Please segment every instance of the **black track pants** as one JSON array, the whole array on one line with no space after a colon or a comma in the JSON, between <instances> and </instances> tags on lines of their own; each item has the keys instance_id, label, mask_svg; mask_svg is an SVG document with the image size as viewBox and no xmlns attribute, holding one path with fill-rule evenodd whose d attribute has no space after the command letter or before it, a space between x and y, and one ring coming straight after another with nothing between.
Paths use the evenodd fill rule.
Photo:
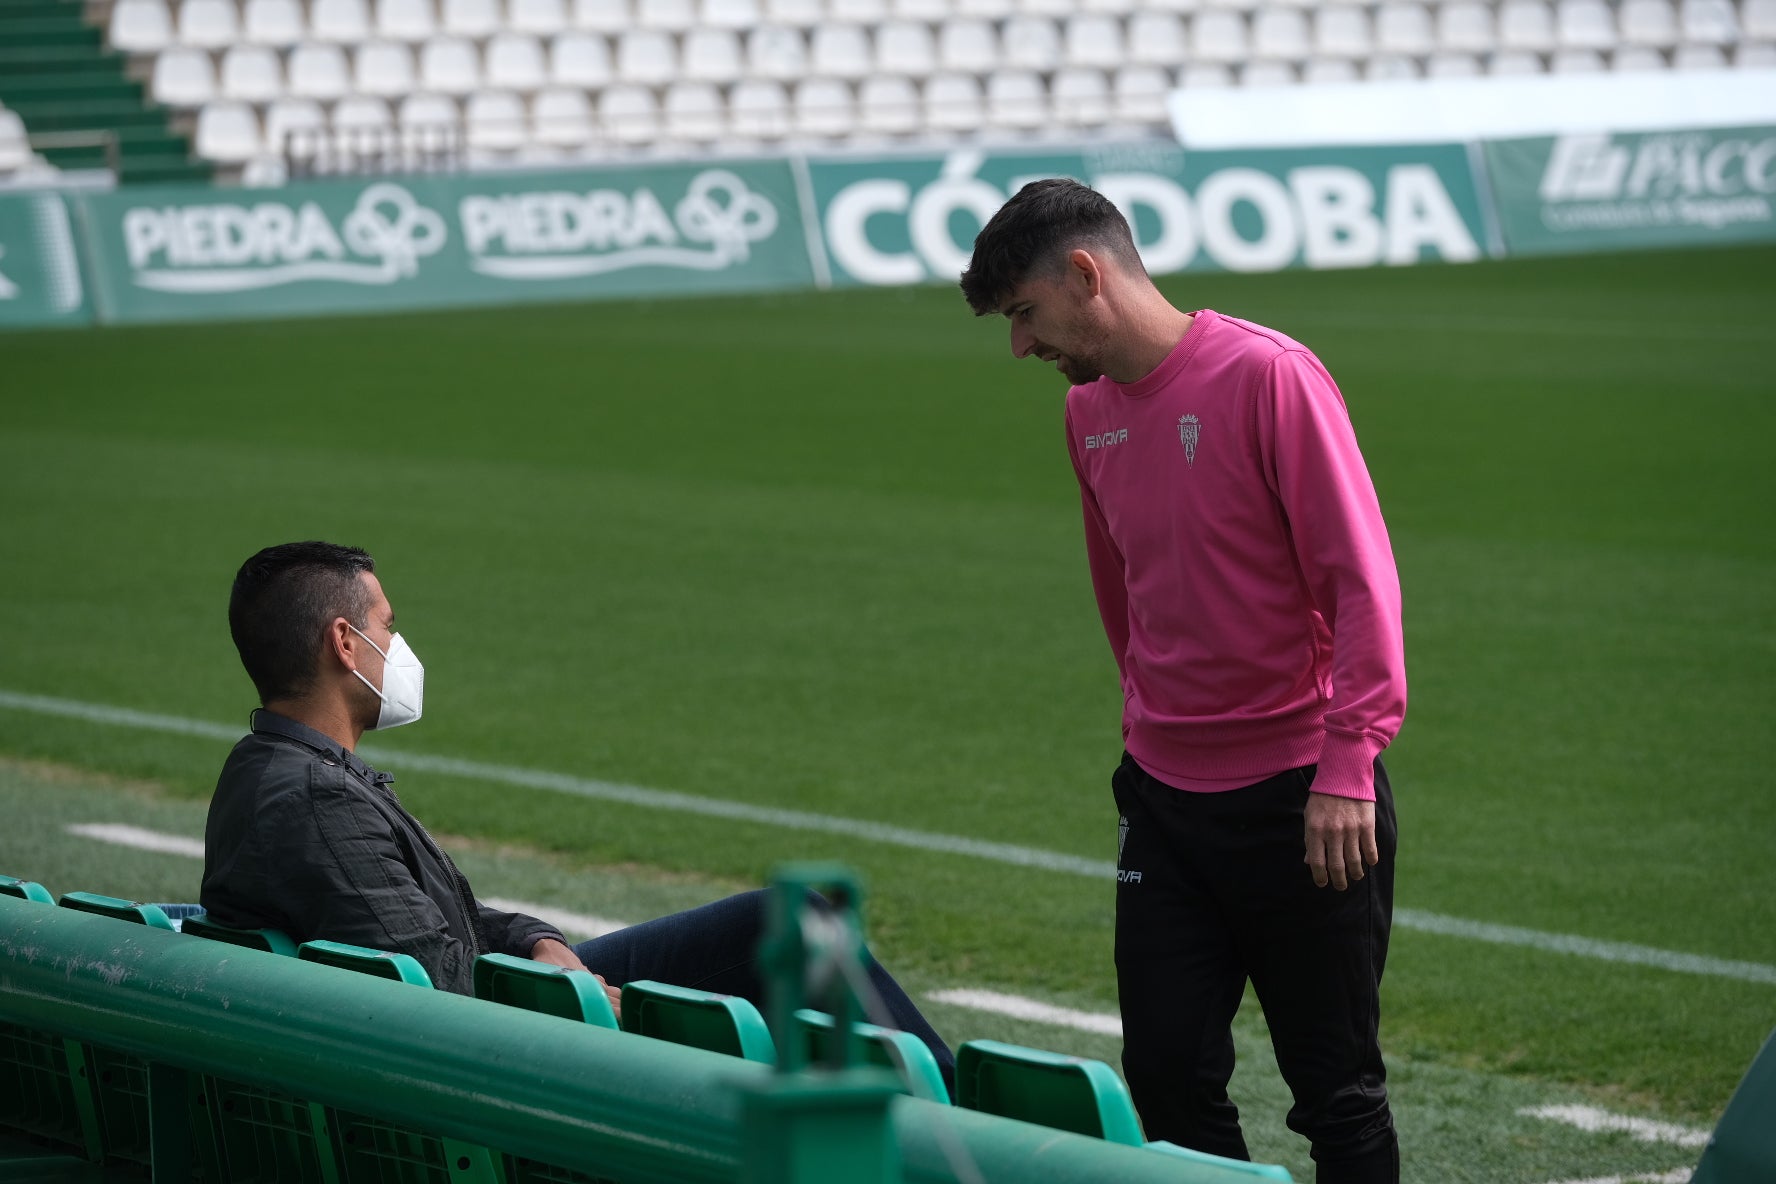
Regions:
<instances>
[{"instance_id":1,"label":"black track pants","mask_svg":"<svg viewBox=\"0 0 1776 1184\"><path fill-rule=\"evenodd\" d=\"M1304 857L1303 816L1315 768L1296 769L1247 788L1218 793L1187 793L1158 782L1126 755L1112 782L1124 829L1119 860L1115 955L1125 1033L1124 1070L1148 1138L1238 1159L1249 1158L1235 1107L1225 1091L1235 1063L1230 1027L1249 977L1271 1032L1277 1062L1294 1098L1287 1125L1310 1140L1321 1184L1399 1180L1399 1160L1378 1041L1378 996L1391 926L1396 828L1391 789L1379 760L1375 767L1378 864L1344 891L1315 887Z\"/></svg>"}]
</instances>

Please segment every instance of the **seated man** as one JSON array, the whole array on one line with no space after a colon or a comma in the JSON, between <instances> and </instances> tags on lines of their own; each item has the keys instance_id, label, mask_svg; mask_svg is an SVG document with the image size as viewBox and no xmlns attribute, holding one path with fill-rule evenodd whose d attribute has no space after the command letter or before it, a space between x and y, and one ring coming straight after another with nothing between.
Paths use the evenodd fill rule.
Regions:
<instances>
[{"instance_id":1,"label":"seated man","mask_svg":"<svg viewBox=\"0 0 1776 1184\"><path fill-rule=\"evenodd\" d=\"M221 773L207 819L201 901L212 920L227 927L280 929L296 940L326 939L408 954L424 966L436 988L471 994L473 961L484 951L511 954L598 974L616 1006L620 984L642 978L764 1001L753 959L763 927L764 892L746 893L570 946L558 931L538 919L481 905L451 858L395 797L391 775L373 770L354 753L363 731L414 722L422 712L423 667L399 634L369 553L316 541L267 548L246 561L234 581L229 610L231 636L264 707L252 715L252 732L236 744ZM870 976L891 1026L913 1033L929 1045L950 1080L953 1055L891 976L871 960Z\"/></svg>"}]
</instances>

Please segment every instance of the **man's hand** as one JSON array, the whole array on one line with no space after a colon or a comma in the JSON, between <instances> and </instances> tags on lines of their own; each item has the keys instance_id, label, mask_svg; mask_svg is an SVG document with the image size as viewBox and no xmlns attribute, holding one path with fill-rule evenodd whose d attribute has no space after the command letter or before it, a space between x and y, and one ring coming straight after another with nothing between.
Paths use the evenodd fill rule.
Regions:
<instances>
[{"instance_id":1,"label":"man's hand","mask_svg":"<svg viewBox=\"0 0 1776 1184\"><path fill-rule=\"evenodd\" d=\"M578 957L572 948L552 938L541 938L534 944L530 956L534 960L574 970L589 971ZM613 1012L620 1020L621 989L610 986L601 976L594 974L610 1001Z\"/></svg>"},{"instance_id":2,"label":"man's hand","mask_svg":"<svg viewBox=\"0 0 1776 1184\"><path fill-rule=\"evenodd\" d=\"M1323 888L1330 882L1336 890L1344 891L1350 883L1362 880L1366 868L1379 862L1379 854L1376 839L1374 802L1310 792L1305 810L1305 861L1311 869L1316 886Z\"/></svg>"}]
</instances>

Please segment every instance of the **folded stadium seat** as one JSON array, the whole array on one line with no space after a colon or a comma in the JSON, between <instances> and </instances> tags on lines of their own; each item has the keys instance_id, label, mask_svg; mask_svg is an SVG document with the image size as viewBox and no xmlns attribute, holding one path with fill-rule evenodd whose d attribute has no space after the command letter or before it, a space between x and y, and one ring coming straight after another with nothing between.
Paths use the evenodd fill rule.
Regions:
<instances>
[{"instance_id":1,"label":"folded stadium seat","mask_svg":"<svg viewBox=\"0 0 1776 1184\"><path fill-rule=\"evenodd\" d=\"M693 26L695 22L694 0L636 0L636 22L641 28L681 32Z\"/></svg>"},{"instance_id":2,"label":"folded stadium seat","mask_svg":"<svg viewBox=\"0 0 1776 1184\"><path fill-rule=\"evenodd\" d=\"M216 96L215 72L209 52L201 48L174 47L161 52L155 59L150 81L150 93L155 101L171 107L194 108L208 102Z\"/></svg>"},{"instance_id":3,"label":"folded stadium seat","mask_svg":"<svg viewBox=\"0 0 1776 1184\"><path fill-rule=\"evenodd\" d=\"M1346 58L1314 58L1306 62L1302 67L1301 80L1304 84L1315 85L1338 84L1358 81L1360 77L1356 62Z\"/></svg>"},{"instance_id":4,"label":"folded stadium seat","mask_svg":"<svg viewBox=\"0 0 1776 1184\"><path fill-rule=\"evenodd\" d=\"M594 975L584 970L573 970L528 959L495 953L482 955L476 959L473 969L473 991L475 998L614 1030L619 1027L605 990Z\"/></svg>"},{"instance_id":5,"label":"folded stadium seat","mask_svg":"<svg viewBox=\"0 0 1776 1184\"><path fill-rule=\"evenodd\" d=\"M748 30L759 24L763 20L758 0L702 0L699 15L699 27L728 29L738 31Z\"/></svg>"},{"instance_id":6,"label":"folded stadium seat","mask_svg":"<svg viewBox=\"0 0 1776 1184\"><path fill-rule=\"evenodd\" d=\"M57 901L59 907L108 917L132 923L141 924L175 933L177 928L164 912L155 905L88 892L71 892L62 894ZM226 115L218 126L226 131ZM255 138L257 134L257 124L255 119L252 124ZM214 104L220 108L228 104Z\"/></svg>"},{"instance_id":7,"label":"folded stadium seat","mask_svg":"<svg viewBox=\"0 0 1776 1184\"><path fill-rule=\"evenodd\" d=\"M930 28L927 24L897 20L883 23L877 30L875 40L875 65L878 72L924 78L937 69L936 51Z\"/></svg>"},{"instance_id":8,"label":"folded stadium seat","mask_svg":"<svg viewBox=\"0 0 1776 1184\"><path fill-rule=\"evenodd\" d=\"M1016 0L1016 9L1023 14L1061 19L1073 15L1076 11L1075 0Z\"/></svg>"},{"instance_id":9,"label":"folded stadium seat","mask_svg":"<svg viewBox=\"0 0 1776 1184\"><path fill-rule=\"evenodd\" d=\"M1539 54L1522 50L1501 50L1491 55L1487 65L1487 74L1495 76L1518 76L1544 73L1544 62Z\"/></svg>"},{"instance_id":10,"label":"folded stadium seat","mask_svg":"<svg viewBox=\"0 0 1776 1184\"><path fill-rule=\"evenodd\" d=\"M1673 48L1679 41L1676 11L1669 0L1623 0L1619 15L1619 25L1623 44L1661 48Z\"/></svg>"},{"instance_id":11,"label":"folded stadium seat","mask_svg":"<svg viewBox=\"0 0 1776 1184\"><path fill-rule=\"evenodd\" d=\"M338 45L325 43L306 43L293 49L288 60L289 93L293 96L326 100L338 99L351 92L351 87L345 51Z\"/></svg>"},{"instance_id":12,"label":"folded stadium seat","mask_svg":"<svg viewBox=\"0 0 1776 1184\"><path fill-rule=\"evenodd\" d=\"M808 73L807 49L803 34L793 27L767 26L750 32L746 41L747 71L751 77L792 82L801 79Z\"/></svg>"},{"instance_id":13,"label":"folded stadium seat","mask_svg":"<svg viewBox=\"0 0 1776 1184\"><path fill-rule=\"evenodd\" d=\"M1731 0L1682 0L1680 8L1680 25L1684 41L1691 45L1729 45L1739 40L1738 22Z\"/></svg>"},{"instance_id":14,"label":"folded stadium seat","mask_svg":"<svg viewBox=\"0 0 1776 1184\"><path fill-rule=\"evenodd\" d=\"M677 61L674 40L670 33L657 29L633 29L621 34L617 42L617 76L625 82L658 85L671 81L677 74Z\"/></svg>"},{"instance_id":15,"label":"folded stadium seat","mask_svg":"<svg viewBox=\"0 0 1776 1184\"><path fill-rule=\"evenodd\" d=\"M1734 51L1734 66L1743 69L1769 69L1776 68L1776 44L1760 42L1742 44Z\"/></svg>"},{"instance_id":16,"label":"folded stadium seat","mask_svg":"<svg viewBox=\"0 0 1776 1184\"><path fill-rule=\"evenodd\" d=\"M934 25L949 18L952 12L951 0L891 0L889 7L890 15L896 19L918 21Z\"/></svg>"},{"instance_id":17,"label":"folded stadium seat","mask_svg":"<svg viewBox=\"0 0 1776 1184\"><path fill-rule=\"evenodd\" d=\"M455 100L445 95L420 93L408 96L400 102L396 116L404 157L421 166L434 159L445 159L459 155L462 141L461 115Z\"/></svg>"},{"instance_id":18,"label":"folded stadium seat","mask_svg":"<svg viewBox=\"0 0 1776 1184\"><path fill-rule=\"evenodd\" d=\"M502 19L498 0L442 0L440 28L445 35L482 39L502 29Z\"/></svg>"},{"instance_id":19,"label":"folded stadium seat","mask_svg":"<svg viewBox=\"0 0 1776 1184\"><path fill-rule=\"evenodd\" d=\"M113 48L125 53L154 53L173 43L173 21L165 0L118 0L109 17L107 32L108 41Z\"/></svg>"},{"instance_id":20,"label":"folded stadium seat","mask_svg":"<svg viewBox=\"0 0 1776 1184\"><path fill-rule=\"evenodd\" d=\"M370 39L370 17L366 0L312 0L310 7L310 36L317 41L341 43L354 43Z\"/></svg>"},{"instance_id":21,"label":"folded stadium seat","mask_svg":"<svg viewBox=\"0 0 1776 1184\"><path fill-rule=\"evenodd\" d=\"M1742 30L1745 37L1760 42L1776 42L1776 0L1743 0L1741 11Z\"/></svg>"},{"instance_id":22,"label":"folded stadium seat","mask_svg":"<svg viewBox=\"0 0 1776 1184\"><path fill-rule=\"evenodd\" d=\"M1201 0L1201 6L1205 9L1220 9L1247 12L1259 7L1260 0ZM1306 5L1300 0L1291 0L1292 6L1301 7Z\"/></svg>"},{"instance_id":23,"label":"folded stadium seat","mask_svg":"<svg viewBox=\"0 0 1776 1184\"><path fill-rule=\"evenodd\" d=\"M1413 57L1395 54L1380 54L1368 60L1363 66L1363 77L1367 80L1383 81L1412 79L1423 76L1418 60Z\"/></svg>"},{"instance_id":24,"label":"folded stadium seat","mask_svg":"<svg viewBox=\"0 0 1776 1184\"><path fill-rule=\"evenodd\" d=\"M1606 0L1558 0L1556 12L1556 36L1560 47L1571 49L1609 50L1617 43L1614 13Z\"/></svg>"},{"instance_id":25,"label":"folded stadium seat","mask_svg":"<svg viewBox=\"0 0 1776 1184\"><path fill-rule=\"evenodd\" d=\"M1304 59L1309 55L1310 47L1307 17L1302 10L1290 8L1266 8L1255 13L1252 19L1250 58L1255 61L1294 61ZM1199 28L1206 18L1199 18ZM1328 10L1323 9L1319 11L1323 16Z\"/></svg>"},{"instance_id":26,"label":"folded stadium seat","mask_svg":"<svg viewBox=\"0 0 1776 1184\"><path fill-rule=\"evenodd\" d=\"M536 143L558 147L583 147L594 139L594 122L591 101L584 90L556 87L539 91L531 101L531 139Z\"/></svg>"},{"instance_id":27,"label":"folded stadium seat","mask_svg":"<svg viewBox=\"0 0 1776 1184\"><path fill-rule=\"evenodd\" d=\"M1187 58L1185 25L1182 17L1178 13L1148 10L1136 13L1129 18L1127 32L1129 63L1167 66L1181 64Z\"/></svg>"},{"instance_id":28,"label":"folded stadium seat","mask_svg":"<svg viewBox=\"0 0 1776 1184\"><path fill-rule=\"evenodd\" d=\"M1606 68L1601 52L1591 49L1561 49L1550 57L1550 72L1557 74L1602 73Z\"/></svg>"},{"instance_id":29,"label":"folded stadium seat","mask_svg":"<svg viewBox=\"0 0 1776 1184\"><path fill-rule=\"evenodd\" d=\"M820 0L765 0L765 19L767 23L795 28L811 28L821 22L823 15Z\"/></svg>"},{"instance_id":30,"label":"folded stadium seat","mask_svg":"<svg viewBox=\"0 0 1776 1184\"><path fill-rule=\"evenodd\" d=\"M757 140L779 140L789 135L792 126L788 94L782 84L776 81L755 79L743 81L735 85L729 96L730 127L736 136Z\"/></svg>"},{"instance_id":31,"label":"folded stadium seat","mask_svg":"<svg viewBox=\"0 0 1776 1184\"><path fill-rule=\"evenodd\" d=\"M1239 69L1239 78L1241 87L1267 87L1293 85L1299 80L1294 66L1287 62L1258 60L1250 62Z\"/></svg>"},{"instance_id":32,"label":"folded stadium seat","mask_svg":"<svg viewBox=\"0 0 1776 1184\"><path fill-rule=\"evenodd\" d=\"M725 130L726 112L720 89L712 83L696 82L676 82L666 89L663 103L664 135L668 140L705 146L721 138Z\"/></svg>"},{"instance_id":33,"label":"folded stadium seat","mask_svg":"<svg viewBox=\"0 0 1776 1184\"><path fill-rule=\"evenodd\" d=\"M27 159L29 154L27 132L20 116L0 105L0 145L9 154L6 159L18 161L21 148ZM55 905L55 896L40 883L0 874L0 895L50 905Z\"/></svg>"},{"instance_id":34,"label":"folded stadium seat","mask_svg":"<svg viewBox=\"0 0 1776 1184\"><path fill-rule=\"evenodd\" d=\"M775 1049L769 1032L756 1007L743 998L671 986L656 982L636 981L622 987L620 1014L623 1031L769 1064L775 1064Z\"/></svg>"},{"instance_id":35,"label":"folded stadium seat","mask_svg":"<svg viewBox=\"0 0 1776 1184\"><path fill-rule=\"evenodd\" d=\"M630 146L651 143L659 136L659 117L658 102L652 89L644 86L621 84L606 88L599 96L599 123L605 137L613 143Z\"/></svg>"},{"instance_id":36,"label":"folded stadium seat","mask_svg":"<svg viewBox=\"0 0 1776 1184\"><path fill-rule=\"evenodd\" d=\"M407 45L388 41L371 41L358 47L354 56L355 89L359 94L388 97L404 95L417 89L412 51Z\"/></svg>"},{"instance_id":37,"label":"folded stadium seat","mask_svg":"<svg viewBox=\"0 0 1776 1184\"><path fill-rule=\"evenodd\" d=\"M245 41L251 44L279 48L287 48L300 42L306 35L306 20L299 0L246 0L243 15L243 34Z\"/></svg>"},{"instance_id":38,"label":"folded stadium seat","mask_svg":"<svg viewBox=\"0 0 1776 1184\"><path fill-rule=\"evenodd\" d=\"M1611 69L1617 72L1640 72L1665 69L1667 65L1663 54L1659 50L1644 46L1627 46L1617 49L1612 56Z\"/></svg>"},{"instance_id":39,"label":"folded stadium seat","mask_svg":"<svg viewBox=\"0 0 1776 1184\"><path fill-rule=\"evenodd\" d=\"M888 19L888 8L886 0L828 0L826 19L834 23L873 25Z\"/></svg>"},{"instance_id":40,"label":"folded stadium seat","mask_svg":"<svg viewBox=\"0 0 1776 1184\"><path fill-rule=\"evenodd\" d=\"M1441 52L1431 56L1426 63L1426 76L1432 78L1477 77L1483 73L1478 57L1472 54L1448 52Z\"/></svg>"},{"instance_id":41,"label":"folded stadium seat","mask_svg":"<svg viewBox=\"0 0 1776 1184\"><path fill-rule=\"evenodd\" d=\"M184 45L212 49L222 49L240 39L239 14L233 0L182 0L178 13L178 40Z\"/></svg>"},{"instance_id":42,"label":"folded stadium seat","mask_svg":"<svg viewBox=\"0 0 1776 1184\"><path fill-rule=\"evenodd\" d=\"M1047 87L1039 73L1023 70L1001 70L989 76L987 82L987 119L996 128L1020 131L1036 131L1049 124L1049 108Z\"/></svg>"},{"instance_id":43,"label":"folded stadium seat","mask_svg":"<svg viewBox=\"0 0 1776 1184\"><path fill-rule=\"evenodd\" d=\"M1686 45L1678 48L1673 55L1672 67L1677 70L1714 70L1727 68L1728 63L1725 51L1718 45Z\"/></svg>"},{"instance_id":44,"label":"folded stadium seat","mask_svg":"<svg viewBox=\"0 0 1776 1184\"><path fill-rule=\"evenodd\" d=\"M1437 39L1441 50L1464 54L1481 54L1489 52L1497 46L1492 9L1476 0L1457 0L1439 8L1437 20Z\"/></svg>"},{"instance_id":45,"label":"folded stadium seat","mask_svg":"<svg viewBox=\"0 0 1776 1184\"><path fill-rule=\"evenodd\" d=\"M466 99L464 120L466 144L472 155L512 153L526 142L528 119L523 100L511 91L481 90Z\"/></svg>"},{"instance_id":46,"label":"folded stadium seat","mask_svg":"<svg viewBox=\"0 0 1776 1184\"><path fill-rule=\"evenodd\" d=\"M389 107L383 98L364 95L352 95L336 103L331 114L332 141L336 152L348 160L366 162L384 162L396 154L399 141Z\"/></svg>"},{"instance_id":47,"label":"folded stadium seat","mask_svg":"<svg viewBox=\"0 0 1776 1184\"><path fill-rule=\"evenodd\" d=\"M987 74L998 66L1000 59L999 45L995 25L978 18L958 18L944 22L939 26L938 45L938 65L943 70Z\"/></svg>"},{"instance_id":48,"label":"folded stadium seat","mask_svg":"<svg viewBox=\"0 0 1776 1184\"><path fill-rule=\"evenodd\" d=\"M311 98L287 97L269 103L265 116L265 144L268 151L298 163L311 161L323 153L326 122L321 106Z\"/></svg>"},{"instance_id":49,"label":"folded stadium seat","mask_svg":"<svg viewBox=\"0 0 1776 1184\"><path fill-rule=\"evenodd\" d=\"M1141 6L1138 0L1081 0L1080 9L1089 13L1101 13L1119 17L1125 17L1139 10Z\"/></svg>"},{"instance_id":50,"label":"folded stadium seat","mask_svg":"<svg viewBox=\"0 0 1776 1184\"><path fill-rule=\"evenodd\" d=\"M911 80L899 77L873 76L862 81L858 95L858 127L865 133L890 136L909 135L919 130L921 115L919 95Z\"/></svg>"},{"instance_id":51,"label":"folded stadium seat","mask_svg":"<svg viewBox=\"0 0 1776 1184\"><path fill-rule=\"evenodd\" d=\"M803 137L832 138L849 134L855 125L855 108L853 92L849 84L841 79L813 78L797 82L792 93L795 133Z\"/></svg>"},{"instance_id":52,"label":"folded stadium seat","mask_svg":"<svg viewBox=\"0 0 1776 1184\"><path fill-rule=\"evenodd\" d=\"M565 0L508 0L507 28L512 32L542 36L553 36L568 28L568 13Z\"/></svg>"},{"instance_id":53,"label":"folded stadium seat","mask_svg":"<svg viewBox=\"0 0 1776 1184\"><path fill-rule=\"evenodd\" d=\"M495 90L535 91L546 84L548 75L542 43L535 37L513 33L499 34L488 42L484 50L484 78L486 86Z\"/></svg>"},{"instance_id":54,"label":"folded stadium seat","mask_svg":"<svg viewBox=\"0 0 1776 1184\"><path fill-rule=\"evenodd\" d=\"M741 46L738 34L734 30L726 28L704 27L691 30L684 35L682 46L682 76L690 80L724 83L736 81L744 74Z\"/></svg>"},{"instance_id":55,"label":"folded stadium seat","mask_svg":"<svg viewBox=\"0 0 1776 1184\"><path fill-rule=\"evenodd\" d=\"M633 22L630 0L573 0L573 24L575 28L587 31L607 33L619 33L631 27Z\"/></svg>"},{"instance_id":56,"label":"folded stadium seat","mask_svg":"<svg viewBox=\"0 0 1776 1184\"><path fill-rule=\"evenodd\" d=\"M1166 70L1157 65L1137 64L1119 68L1112 76L1113 114L1116 121L1146 125L1163 124L1167 118L1165 97L1172 88L1172 82Z\"/></svg>"},{"instance_id":57,"label":"folded stadium seat","mask_svg":"<svg viewBox=\"0 0 1776 1184\"><path fill-rule=\"evenodd\" d=\"M962 1043L956 1051L956 1103L959 1107L1137 1147L1145 1145L1127 1088L1107 1063L988 1040L973 1040Z\"/></svg>"},{"instance_id":58,"label":"folded stadium seat","mask_svg":"<svg viewBox=\"0 0 1776 1184\"><path fill-rule=\"evenodd\" d=\"M424 91L447 95L462 96L479 89L481 85L480 55L476 46L465 38L441 37L427 41L420 49L419 64L420 88Z\"/></svg>"},{"instance_id":59,"label":"folded stadium seat","mask_svg":"<svg viewBox=\"0 0 1776 1184\"><path fill-rule=\"evenodd\" d=\"M1011 16L1015 11L1015 0L954 0L955 17L994 20L1000 20Z\"/></svg>"},{"instance_id":60,"label":"folded stadium seat","mask_svg":"<svg viewBox=\"0 0 1776 1184\"><path fill-rule=\"evenodd\" d=\"M206 105L198 112L194 140L195 151L202 158L224 164L241 164L262 153L264 149L258 117L251 105L235 101L219 100Z\"/></svg>"},{"instance_id":61,"label":"folded stadium seat","mask_svg":"<svg viewBox=\"0 0 1776 1184\"><path fill-rule=\"evenodd\" d=\"M187 935L264 952L294 957L297 951L296 943L281 931L269 928L243 930L224 927L200 915L185 918L180 931Z\"/></svg>"},{"instance_id":62,"label":"folded stadium seat","mask_svg":"<svg viewBox=\"0 0 1776 1184\"><path fill-rule=\"evenodd\" d=\"M925 127L929 130L941 134L965 133L979 130L984 118L983 94L979 79L973 74L943 73L934 75L927 80L922 92Z\"/></svg>"},{"instance_id":63,"label":"folded stadium seat","mask_svg":"<svg viewBox=\"0 0 1776 1184\"><path fill-rule=\"evenodd\" d=\"M246 102L266 103L283 94L283 69L281 56L269 45L242 44L230 48L222 57L219 75L219 92L222 97Z\"/></svg>"},{"instance_id":64,"label":"folded stadium seat","mask_svg":"<svg viewBox=\"0 0 1776 1184\"><path fill-rule=\"evenodd\" d=\"M1327 58L1360 58L1368 56L1374 49L1374 39L1367 11L1361 8L1339 6L1320 8L1314 15L1314 51L1316 55Z\"/></svg>"},{"instance_id":65,"label":"folded stadium seat","mask_svg":"<svg viewBox=\"0 0 1776 1184\"><path fill-rule=\"evenodd\" d=\"M1065 63L1070 66L1106 70L1123 64L1127 57L1124 45L1121 20L1108 14L1092 13L1069 17L1064 25L1063 54Z\"/></svg>"},{"instance_id":66,"label":"folded stadium seat","mask_svg":"<svg viewBox=\"0 0 1776 1184\"><path fill-rule=\"evenodd\" d=\"M813 29L810 41L810 61L812 73L821 76L858 80L871 73L873 66L873 56L868 32L859 26L824 24Z\"/></svg>"},{"instance_id":67,"label":"folded stadium seat","mask_svg":"<svg viewBox=\"0 0 1776 1184\"><path fill-rule=\"evenodd\" d=\"M1100 127L1109 121L1111 114L1110 88L1105 74L1100 70L1074 67L1057 71L1052 80L1050 92L1051 108L1055 121L1065 127L1084 128Z\"/></svg>"},{"instance_id":68,"label":"folded stadium seat","mask_svg":"<svg viewBox=\"0 0 1776 1184\"><path fill-rule=\"evenodd\" d=\"M887 1068L895 1073L904 1092L911 1096L946 1105L950 1103L949 1092L935 1059L929 1048L913 1034L865 1023L853 1023L852 1028L852 1062ZM803 1043L804 1054L810 1064L832 1062L837 1025L833 1016L810 1009L801 1009L794 1014L795 1029Z\"/></svg>"},{"instance_id":69,"label":"folded stadium seat","mask_svg":"<svg viewBox=\"0 0 1776 1184\"><path fill-rule=\"evenodd\" d=\"M1545 52L1555 48L1555 34L1552 9L1543 0L1505 0L1499 11L1499 46L1506 50Z\"/></svg>"},{"instance_id":70,"label":"folded stadium seat","mask_svg":"<svg viewBox=\"0 0 1776 1184\"><path fill-rule=\"evenodd\" d=\"M1222 9L1209 9L1199 14L1192 21L1192 66L1201 63L1234 64L1243 62L1249 57L1247 29L1244 17L1238 12Z\"/></svg>"},{"instance_id":71,"label":"folded stadium seat","mask_svg":"<svg viewBox=\"0 0 1776 1184\"><path fill-rule=\"evenodd\" d=\"M432 0L375 0L376 32L379 37L410 42L422 42L439 33L434 6Z\"/></svg>"},{"instance_id":72,"label":"folded stadium seat","mask_svg":"<svg viewBox=\"0 0 1776 1184\"><path fill-rule=\"evenodd\" d=\"M1019 15L1007 20L1002 31L1002 63L1009 68L1048 72L1060 64L1061 43L1060 35L1054 22L1045 16Z\"/></svg>"},{"instance_id":73,"label":"folded stadium seat","mask_svg":"<svg viewBox=\"0 0 1776 1184\"><path fill-rule=\"evenodd\" d=\"M601 35L579 31L560 34L551 42L549 54L551 80L555 85L597 89L608 84L614 78L608 41Z\"/></svg>"},{"instance_id":74,"label":"folded stadium seat","mask_svg":"<svg viewBox=\"0 0 1776 1184\"><path fill-rule=\"evenodd\" d=\"M1410 2L1385 3L1378 9L1376 21L1376 47L1384 53L1394 55L1426 55L1434 50L1436 43L1430 11L1423 4Z\"/></svg>"}]
</instances>

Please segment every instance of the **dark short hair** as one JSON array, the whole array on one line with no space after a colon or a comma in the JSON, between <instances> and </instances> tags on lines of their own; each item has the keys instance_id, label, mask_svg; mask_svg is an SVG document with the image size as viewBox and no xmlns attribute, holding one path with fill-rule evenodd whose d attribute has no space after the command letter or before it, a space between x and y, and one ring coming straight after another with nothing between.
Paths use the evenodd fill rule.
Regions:
<instances>
[{"instance_id":1,"label":"dark short hair","mask_svg":"<svg viewBox=\"0 0 1776 1184\"><path fill-rule=\"evenodd\" d=\"M1057 274L1064 266L1066 253L1081 247L1098 249L1139 274L1145 274L1128 222L1117 207L1098 192L1072 179L1058 178L1029 182L992 216L975 240L970 265L960 278L961 291L977 316L998 312L1003 301L1022 281L1036 274Z\"/></svg>"},{"instance_id":2,"label":"dark short hair","mask_svg":"<svg viewBox=\"0 0 1776 1184\"><path fill-rule=\"evenodd\" d=\"M315 678L320 641L328 625L340 616L363 628L372 602L359 574L375 572L374 559L363 549L317 541L282 544L261 550L242 565L234 580L229 605L229 626L237 651L264 704L304 693Z\"/></svg>"}]
</instances>

